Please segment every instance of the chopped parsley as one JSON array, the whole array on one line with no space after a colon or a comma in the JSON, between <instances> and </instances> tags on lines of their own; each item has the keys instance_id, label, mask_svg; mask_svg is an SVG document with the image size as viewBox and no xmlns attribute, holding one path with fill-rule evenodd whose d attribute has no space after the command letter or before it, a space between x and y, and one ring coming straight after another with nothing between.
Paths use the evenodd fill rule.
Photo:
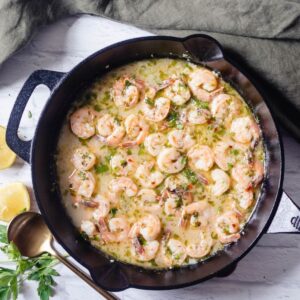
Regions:
<instances>
[{"instance_id":1,"label":"chopped parsley","mask_svg":"<svg viewBox=\"0 0 300 300\"><path fill-rule=\"evenodd\" d=\"M116 208L111 208L109 212L109 214L113 217L115 217L117 213L118 209Z\"/></svg>"},{"instance_id":2,"label":"chopped parsley","mask_svg":"<svg viewBox=\"0 0 300 300\"><path fill-rule=\"evenodd\" d=\"M202 109L209 109L209 105L208 103L195 98L192 98L193 103L198 107Z\"/></svg>"},{"instance_id":3,"label":"chopped parsley","mask_svg":"<svg viewBox=\"0 0 300 300\"><path fill-rule=\"evenodd\" d=\"M95 166L95 170L97 174L101 174L106 172L110 169L109 168L107 165L103 164L99 164Z\"/></svg>"},{"instance_id":4,"label":"chopped parsley","mask_svg":"<svg viewBox=\"0 0 300 300\"><path fill-rule=\"evenodd\" d=\"M193 184L194 184L198 183L198 179L196 174L191 170L187 168L183 171L183 175Z\"/></svg>"},{"instance_id":5,"label":"chopped parsley","mask_svg":"<svg viewBox=\"0 0 300 300\"><path fill-rule=\"evenodd\" d=\"M151 99L148 97L145 98L145 103L152 107L153 107L155 103L153 99Z\"/></svg>"}]
</instances>

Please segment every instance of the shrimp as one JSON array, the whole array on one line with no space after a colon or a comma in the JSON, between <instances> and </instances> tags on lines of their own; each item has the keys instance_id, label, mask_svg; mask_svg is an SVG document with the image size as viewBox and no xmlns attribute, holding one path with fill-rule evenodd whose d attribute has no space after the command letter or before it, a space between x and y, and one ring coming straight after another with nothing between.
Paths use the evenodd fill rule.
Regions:
<instances>
[{"instance_id":1,"label":"shrimp","mask_svg":"<svg viewBox=\"0 0 300 300\"><path fill-rule=\"evenodd\" d=\"M100 236L105 243L118 243L123 241L127 239L129 233L130 227L128 222L125 217L117 217L109 220L107 225L104 219L105 218L100 218L99 221L99 226Z\"/></svg>"},{"instance_id":2,"label":"shrimp","mask_svg":"<svg viewBox=\"0 0 300 300\"><path fill-rule=\"evenodd\" d=\"M227 118L231 118L239 113L240 107L240 105L236 98L227 94L222 93L213 98L212 102L211 103L211 112L213 117L219 120L221 120Z\"/></svg>"},{"instance_id":3,"label":"shrimp","mask_svg":"<svg viewBox=\"0 0 300 300\"><path fill-rule=\"evenodd\" d=\"M142 243L140 241L137 237L134 237L132 245L133 245L132 250L132 254L137 260L145 262L154 259L158 251L160 243L156 240L150 241L146 241Z\"/></svg>"},{"instance_id":4,"label":"shrimp","mask_svg":"<svg viewBox=\"0 0 300 300\"><path fill-rule=\"evenodd\" d=\"M161 151L163 147L166 142L166 136L160 133L153 133L146 137L144 143L146 150L153 156L157 156Z\"/></svg>"},{"instance_id":5,"label":"shrimp","mask_svg":"<svg viewBox=\"0 0 300 300\"><path fill-rule=\"evenodd\" d=\"M168 192L165 200L164 209L166 215L174 215L178 214L180 209L183 204L183 202L181 198L175 193Z\"/></svg>"},{"instance_id":6,"label":"shrimp","mask_svg":"<svg viewBox=\"0 0 300 300\"><path fill-rule=\"evenodd\" d=\"M166 178L165 183L164 181L165 188L171 191L180 190L186 190L188 185L189 185L189 181L185 176L180 173L180 174L173 175Z\"/></svg>"},{"instance_id":7,"label":"shrimp","mask_svg":"<svg viewBox=\"0 0 300 300\"><path fill-rule=\"evenodd\" d=\"M181 155L179 151L174 148L164 148L160 153L157 158L157 164L160 170L166 173L171 174L177 173L179 172L185 167L186 163L186 157Z\"/></svg>"},{"instance_id":8,"label":"shrimp","mask_svg":"<svg viewBox=\"0 0 300 300\"><path fill-rule=\"evenodd\" d=\"M79 170L84 171L91 169L94 165L96 161L96 156L86 147L80 147L75 150L73 156L71 160L75 168Z\"/></svg>"},{"instance_id":9,"label":"shrimp","mask_svg":"<svg viewBox=\"0 0 300 300\"><path fill-rule=\"evenodd\" d=\"M95 184L95 179L92 173L88 171L84 171L74 170L70 176L69 177L70 189L74 191L80 199L81 196L86 198L90 198L92 195L94 191L96 183Z\"/></svg>"},{"instance_id":10,"label":"shrimp","mask_svg":"<svg viewBox=\"0 0 300 300\"><path fill-rule=\"evenodd\" d=\"M158 201L158 197L156 193L153 189L142 189L138 192L137 197L139 206L144 210L151 213L161 213L161 206Z\"/></svg>"},{"instance_id":11,"label":"shrimp","mask_svg":"<svg viewBox=\"0 0 300 300\"><path fill-rule=\"evenodd\" d=\"M236 184L235 187L235 189L237 196L238 203L240 208L241 208L244 210L248 209L252 204L254 200L254 198L253 189L251 188L246 189L241 185L240 184Z\"/></svg>"},{"instance_id":12,"label":"shrimp","mask_svg":"<svg viewBox=\"0 0 300 300\"><path fill-rule=\"evenodd\" d=\"M170 99L165 97L159 97L155 98L155 96L153 99L144 103L143 111L145 116L147 120L154 122L159 122L163 120L167 117L168 114L170 109L171 103Z\"/></svg>"},{"instance_id":13,"label":"shrimp","mask_svg":"<svg viewBox=\"0 0 300 300\"><path fill-rule=\"evenodd\" d=\"M188 81L188 85L190 88L194 96L198 98L200 100L207 102L209 102L214 94L215 93L211 93L216 90L218 86L218 82L217 78L211 71L204 69L194 71L191 75L190 73L190 80Z\"/></svg>"},{"instance_id":14,"label":"shrimp","mask_svg":"<svg viewBox=\"0 0 300 300\"><path fill-rule=\"evenodd\" d=\"M210 147L209 147L205 145L200 145L198 144L188 151L187 156L189 160L189 164L192 169L199 170L207 171L210 170L214 163L214 157L213 152Z\"/></svg>"},{"instance_id":15,"label":"shrimp","mask_svg":"<svg viewBox=\"0 0 300 300\"><path fill-rule=\"evenodd\" d=\"M117 146L121 141L125 134L125 130L118 120L109 114L105 114L105 115L98 119L97 125L98 135L101 140L105 143L111 146Z\"/></svg>"},{"instance_id":16,"label":"shrimp","mask_svg":"<svg viewBox=\"0 0 300 300\"><path fill-rule=\"evenodd\" d=\"M136 104L138 103L140 96L140 91L142 87L140 83L135 80L134 79L127 76L123 76L115 82L115 83L112 90L112 96L116 106L119 107L123 107L128 108L132 107Z\"/></svg>"},{"instance_id":17,"label":"shrimp","mask_svg":"<svg viewBox=\"0 0 300 300\"><path fill-rule=\"evenodd\" d=\"M247 116L245 117L235 118L231 124L230 131L233 135L234 140L240 143L246 144L251 143L252 148L255 145L258 140L260 136L260 133L259 128L255 121L254 121L251 117Z\"/></svg>"},{"instance_id":18,"label":"shrimp","mask_svg":"<svg viewBox=\"0 0 300 300\"><path fill-rule=\"evenodd\" d=\"M129 237L133 239L133 238L138 237L141 235L146 241L152 241L157 239L161 231L161 223L159 218L155 215L151 214L148 214L142 218L133 225L129 233Z\"/></svg>"},{"instance_id":19,"label":"shrimp","mask_svg":"<svg viewBox=\"0 0 300 300\"><path fill-rule=\"evenodd\" d=\"M229 140L230 141L221 141L216 143L214 150L214 155L216 164L223 170L226 171L233 167L233 166L236 162L239 155L247 152L247 148L245 145L241 144L235 143Z\"/></svg>"},{"instance_id":20,"label":"shrimp","mask_svg":"<svg viewBox=\"0 0 300 300\"><path fill-rule=\"evenodd\" d=\"M136 167L136 162L133 157L134 156L128 155L123 151L121 151L111 157L109 162L113 173L119 176L126 176L133 173L135 171Z\"/></svg>"},{"instance_id":21,"label":"shrimp","mask_svg":"<svg viewBox=\"0 0 300 300\"><path fill-rule=\"evenodd\" d=\"M182 211L180 220L179 225L183 227L185 227L187 223L189 215L190 217L190 224L195 227L203 226L207 225L210 214L207 203L203 201L199 201L201 202L194 202L184 207Z\"/></svg>"},{"instance_id":22,"label":"shrimp","mask_svg":"<svg viewBox=\"0 0 300 300\"><path fill-rule=\"evenodd\" d=\"M108 190L109 190L108 194L109 198L112 202L118 202L119 196L123 191L127 197L132 197L136 195L138 191L138 189L135 183L128 177L123 176L123 177L116 178L111 180L108 186Z\"/></svg>"},{"instance_id":23,"label":"shrimp","mask_svg":"<svg viewBox=\"0 0 300 300\"><path fill-rule=\"evenodd\" d=\"M141 144L144 140L147 135L149 130L149 126L144 119L139 116L132 114L128 116L127 117L124 123L127 136L129 137L129 140L122 143L123 148L124 147L130 147Z\"/></svg>"},{"instance_id":24,"label":"shrimp","mask_svg":"<svg viewBox=\"0 0 300 300\"><path fill-rule=\"evenodd\" d=\"M142 186L148 188L154 188L160 184L164 179L164 175L159 171L154 169L155 163L153 162L148 161L141 164L137 169L135 174L135 178L137 178Z\"/></svg>"},{"instance_id":25,"label":"shrimp","mask_svg":"<svg viewBox=\"0 0 300 300\"><path fill-rule=\"evenodd\" d=\"M246 189L251 187L256 186L262 181L264 174L263 164L259 161L257 160L253 163L244 163L242 162L235 165L232 169L231 174L234 180Z\"/></svg>"},{"instance_id":26,"label":"shrimp","mask_svg":"<svg viewBox=\"0 0 300 300\"><path fill-rule=\"evenodd\" d=\"M168 80L170 84L165 90L165 94L167 98L171 99L172 103L179 106L184 104L190 99L191 95L190 91L188 87L181 79L176 79L172 78Z\"/></svg>"},{"instance_id":27,"label":"shrimp","mask_svg":"<svg viewBox=\"0 0 300 300\"><path fill-rule=\"evenodd\" d=\"M70 117L70 126L73 133L80 138L85 139L87 139L91 137L95 134L95 126L94 121L97 114L94 110L88 107L83 107L78 109L74 112L72 114Z\"/></svg>"},{"instance_id":28,"label":"shrimp","mask_svg":"<svg viewBox=\"0 0 300 300\"><path fill-rule=\"evenodd\" d=\"M211 188L212 194L215 196L219 196L225 193L230 187L230 178L227 174L227 173L220 169L215 169L211 172L211 176L214 182L214 183Z\"/></svg>"},{"instance_id":29,"label":"shrimp","mask_svg":"<svg viewBox=\"0 0 300 300\"><path fill-rule=\"evenodd\" d=\"M211 118L211 114L209 110L204 108L197 107L193 105L194 106L189 107L187 111L187 121L192 124L198 125L207 123L210 118Z\"/></svg>"},{"instance_id":30,"label":"shrimp","mask_svg":"<svg viewBox=\"0 0 300 300\"><path fill-rule=\"evenodd\" d=\"M194 242L187 245L186 250L187 255L188 255L193 258L201 258L207 255L210 251L213 244L212 238L209 236L205 236L205 233L201 231L200 230L197 237L198 237L197 241Z\"/></svg>"},{"instance_id":31,"label":"shrimp","mask_svg":"<svg viewBox=\"0 0 300 300\"><path fill-rule=\"evenodd\" d=\"M86 234L90 237L94 236L96 233L96 227L94 223L88 220L83 220L81 223L80 230Z\"/></svg>"},{"instance_id":32,"label":"shrimp","mask_svg":"<svg viewBox=\"0 0 300 300\"><path fill-rule=\"evenodd\" d=\"M186 130L171 130L173 131L169 132L168 137L169 144L174 147L181 150L185 150L192 147L195 143L194 139L191 136Z\"/></svg>"},{"instance_id":33,"label":"shrimp","mask_svg":"<svg viewBox=\"0 0 300 300\"><path fill-rule=\"evenodd\" d=\"M98 205L97 209L93 211L93 215L92 213L93 218L97 221L101 218L102 218L106 217L109 213L110 209L110 201L103 196L101 195L97 195L94 200Z\"/></svg>"},{"instance_id":34,"label":"shrimp","mask_svg":"<svg viewBox=\"0 0 300 300\"><path fill-rule=\"evenodd\" d=\"M239 234L240 227L239 216L236 212L232 211L227 211L222 215L217 218L216 223L216 231L218 235L218 240L219 238L220 242L225 244L237 241L240 237L240 232Z\"/></svg>"}]
</instances>

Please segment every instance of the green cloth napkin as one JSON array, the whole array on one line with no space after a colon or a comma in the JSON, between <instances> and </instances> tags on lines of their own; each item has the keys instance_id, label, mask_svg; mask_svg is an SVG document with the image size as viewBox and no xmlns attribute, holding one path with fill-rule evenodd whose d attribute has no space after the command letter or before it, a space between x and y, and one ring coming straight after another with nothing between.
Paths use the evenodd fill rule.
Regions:
<instances>
[{"instance_id":1,"label":"green cloth napkin","mask_svg":"<svg viewBox=\"0 0 300 300\"><path fill-rule=\"evenodd\" d=\"M211 35L221 42L230 58L241 63L246 69L266 90L270 105L278 118L288 128L300 139L300 31L300 0L169 0L53 0L44 1L36 0L1 0L0 5L0 63L26 42L38 26L46 24L64 16L80 13L89 13L103 16L138 26L158 34L165 34L177 36L185 36L189 34L201 32Z\"/></svg>"}]
</instances>

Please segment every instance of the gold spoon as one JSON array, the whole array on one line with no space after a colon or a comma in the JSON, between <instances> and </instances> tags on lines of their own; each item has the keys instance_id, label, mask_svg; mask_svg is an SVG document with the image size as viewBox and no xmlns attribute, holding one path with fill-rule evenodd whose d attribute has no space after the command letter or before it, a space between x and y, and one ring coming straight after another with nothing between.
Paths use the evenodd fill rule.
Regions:
<instances>
[{"instance_id":1,"label":"gold spoon","mask_svg":"<svg viewBox=\"0 0 300 300\"><path fill-rule=\"evenodd\" d=\"M120 299L111 293L101 288L90 278L64 257L54 248L53 243L54 239L51 233L40 214L33 212L24 212L13 219L10 223L8 229L8 239L15 244L23 256L32 257L38 256L45 252L47 252L56 257L66 266L97 291L106 299L111 300Z\"/></svg>"}]
</instances>

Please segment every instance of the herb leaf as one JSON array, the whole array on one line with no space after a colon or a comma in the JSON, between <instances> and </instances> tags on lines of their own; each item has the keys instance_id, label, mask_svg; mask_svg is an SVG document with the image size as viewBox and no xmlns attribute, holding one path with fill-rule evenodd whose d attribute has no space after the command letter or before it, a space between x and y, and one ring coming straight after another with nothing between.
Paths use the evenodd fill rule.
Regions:
<instances>
[{"instance_id":1,"label":"herb leaf","mask_svg":"<svg viewBox=\"0 0 300 300\"><path fill-rule=\"evenodd\" d=\"M107 165L103 164L98 164L100 165L95 166L95 170L97 174L101 174L106 172L110 169L109 168Z\"/></svg>"}]
</instances>

